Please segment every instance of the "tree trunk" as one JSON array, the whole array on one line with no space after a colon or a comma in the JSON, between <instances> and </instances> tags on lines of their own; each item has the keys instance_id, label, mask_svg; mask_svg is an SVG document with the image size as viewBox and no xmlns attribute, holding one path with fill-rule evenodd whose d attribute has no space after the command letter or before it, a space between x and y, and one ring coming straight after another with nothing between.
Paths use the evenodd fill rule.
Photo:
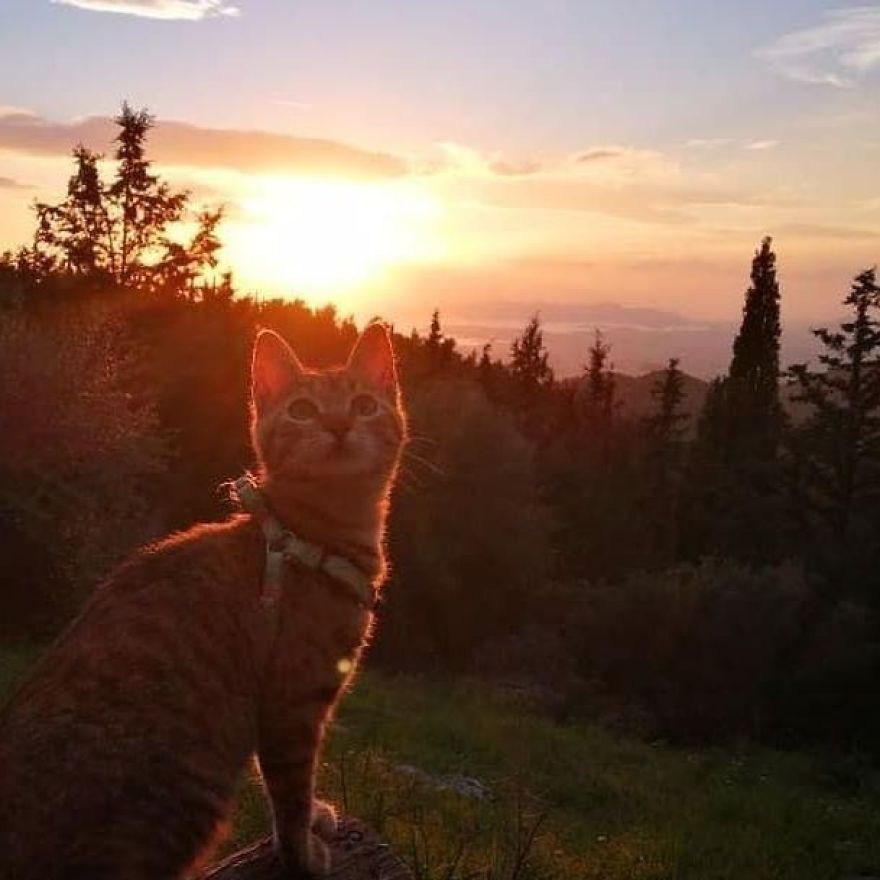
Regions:
<instances>
[{"instance_id":1,"label":"tree trunk","mask_svg":"<svg viewBox=\"0 0 880 880\"><path fill-rule=\"evenodd\" d=\"M328 843L331 852L332 864L328 880L413 880L413 875L409 869L376 834L355 819L341 817L338 831ZM291 875L284 872L275 854L270 840L266 837L255 844L232 855L206 874L205 880L292 880Z\"/></svg>"}]
</instances>

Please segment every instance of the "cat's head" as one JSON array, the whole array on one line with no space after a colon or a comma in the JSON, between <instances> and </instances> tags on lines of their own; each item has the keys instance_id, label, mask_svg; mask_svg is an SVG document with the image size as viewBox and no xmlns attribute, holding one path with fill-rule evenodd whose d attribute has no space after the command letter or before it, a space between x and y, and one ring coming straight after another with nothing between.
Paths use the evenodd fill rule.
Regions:
<instances>
[{"instance_id":1,"label":"cat's head","mask_svg":"<svg viewBox=\"0 0 880 880\"><path fill-rule=\"evenodd\" d=\"M254 345L252 367L252 435L256 452L269 478L305 482L363 478L371 482L385 483L392 478L404 440L406 429L392 347L388 332L381 323L370 324L358 339L345 366L316 371L303 366L289 345L276 332L261 330Z\"/></svg>"}]
</instances>

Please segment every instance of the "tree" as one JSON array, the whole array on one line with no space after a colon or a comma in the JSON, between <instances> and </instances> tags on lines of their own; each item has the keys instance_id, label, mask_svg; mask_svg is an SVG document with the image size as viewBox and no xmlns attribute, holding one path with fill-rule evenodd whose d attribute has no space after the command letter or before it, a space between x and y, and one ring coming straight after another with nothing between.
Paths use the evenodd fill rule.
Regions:
<instances>
[{"instance_id":1,"label":"tree","mask_svg":"<svg viewBox=\"0 0 880 880\"><path fill-rule=\"evenodd\" d=\"M771 238L766 237L752 260L751 283L746 293L741 326L733 345L733 355L728 376L716 379L710 387L699 422L682 511L686 519L681 532L690 558L719 554L750 562L776 562L783 550L782 535L785 529L778 450L783 421L779 392L780 295Z\"/></svg>"},{"instance_id":2,"label":"tree","mask_svg":"<svg viewBox=\"0 0 880 880\"><path fill-rule=\"evenodd\" d=\"M652 388L651 395L656 403L656 411L645 420L645 427L647 435L665 446L680 442L684 429L683 424L689 416L680 410L685 397L683 373L678 366L680 362L678 358L670 358L665 369Z\"/></svg>"},{"instance_id":3,"label":"tree","mask_svg":"<svg viewBox=\"0 0 880 880\"><path fill-rule=\"evenodd\" d=\"M522 395L530 398L542 389L553 384L553 372L549 364L549 355L544 343L539 314L535 313L519 336L511 343L511 356L510 369L512 377Z\"/></svg>"},{"instance_id":4,"label":"tree","mask_svg":"<svg viewBox=\"0 0 880 880\"><path fill-rule=\"evenodd\" d=\"M583 379L577 401L582 430L597 437L606 435L610 429L615 406L615 383L609 360L610 346L605 343L602 332L596 329L593 343L588 352L588 360L583 369Z\"/></svg>"},{"instance_id":5,"label":"tree","mask_svg":"<svg viewBox=\"0 0 880 880\"><path fill-rule=\"evenodd\" d=\"M547 432L547 407L550 396L547 392L553 387L554 378L552 369L549 364L549 354L544 344L539 314L535 313L522 332L511 344L510 376L513 408L527 434L534 439L543 438Z\"/></svg>"},{"instance_id":6,"label":"tree","mask_svg":"<svg viewBox=\"0 0 880 880\"><path fill-rule=\"evenodd\" d=\"M146 140L156 120L145 110L135 111L126 103L114 121L117 126L114 178L109 185L102 180L100 166L103 157L80 144L73 150L74 170L68 183L66 199L57 204L36 202L37 225L33 245L34 259L47 274L58 273L93 282L109 282L120 288L180 295L188 291L204 272L215 267L220 244L216 229L222 217L222 209L203 210L195 215L196 232L187 244L179 240L180 223L188 218L189 192L175 192L152 171L152 164L146 157Z\"/></svg>"},{"instance_id":7,"label":"tree","mask_svg":"<svg viewBox=\"0 0 880 880\"><path fill-rule=\"evenodd\" d=\"M439 310L435 308L432 314L428 335L424 343L427 365L427 371L428 375L434 376L442 372L451 364L453 352L456 344L454 339L445 336L441 324Z\"/></svg>"},{"instance_id":8,"label":"tree","mask_svg":"<svg viewBox=\"0 0 880 880\"><path fill-rule=\"evenodd\" d=\"M736 454L771 459L776 455L781 428L782 414L779 398L780 294L775 265L776 260L770 237L765 237L752 262L750 286L746 294L741 327L733 345L733 355L729 371L727 395L732 424L729 438Z\"/></svg>"},{"instance_id":9,"label":"tree","mask_svg":"<svg viewBox=\"0 0 880 880\"><path fill-rule=\"evenodd\" d=\"M792 365L789 374L796 400L810 408L806 422L790 431L790 449L797 466L802 500L812 521L808 522L815 544L821 547L821 538L830 533L837 556L833 564L842 564L847 556L854 565L853 555L876 554L880 543L880 369L880 290L873 267L857 275L844 302L852 312L851 319L842 323L836 332L823 327L812 331L825 349L819 357L823 370L813 371L805 364Z\"/></svg>"},{"instance_id":10,"label":"tree","mask_svg":"<svg viewBox=\"0 0 880 880\"><path fill-rule=\"evenodd\" d=\"M646 444L644 460L645 485L657 552L664 562L669 563L675 558L678 508L682 459L684 425L689 416L681 410L685 396L683 375L678 365L680 360L672 357L650 391L656 407L654 412L643 421Z\"/></svg>"}]
</instances>

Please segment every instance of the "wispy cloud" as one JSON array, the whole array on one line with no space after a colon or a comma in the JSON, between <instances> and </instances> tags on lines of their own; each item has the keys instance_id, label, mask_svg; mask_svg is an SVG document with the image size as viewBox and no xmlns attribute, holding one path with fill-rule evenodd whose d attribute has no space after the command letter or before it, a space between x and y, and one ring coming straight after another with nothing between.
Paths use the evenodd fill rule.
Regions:
<instances>
[{"instance_id":1,"label":"wispy cloud","mask_svg":"<svg viewBox=\"0 0 880 880\"><path fill-rule=\"evenodd\" d=\"M702 150L712 150L726 147L739 148L756 151L768 150L777 147L780 142L772 139L740 140L729 138L693 138L685 141L685 147Z\"/></svg>"},{"instance_id":2,"label":"wispy cloud","mask_svg":"<svg viewBox=\"0 0 880 880\"><path fill-rule=\"evenodd\" d=\"M239 14L239 8L222 0L51 0L52 3L74 7L89 11L125 14L154 19L196 21L211 17L224 16L235 16Z\"/></svg>"},{"instance_id":3,"label":"wispy cloud","mask_svg":"<svg viewBox=\"0 0 880 880\"><path fill-rule=\"evenodd\" d=\"M845 88L854 87L867 72L880 67L880 4L845 8L826 12L820 24L786 34L769 45L758 49L755 54L767 62L780 74L794 81Z\"/></svg>"},{"instance_id":4,"label":"wispy cloud","mask_svg":"<svg viewBox=\"0 0 880 880\"><path fill-rule=\"evenodd\" d=\"M7 177L0 176L0 190L20 190L33 189L30 185L22 183Z\"/></svg>"},{"instance_id":5,"label":"wispy cloud","mask_svg":"<svg viewBox=\"0 0 880 880\"><path fill-rule=\"evenodd\" d=\"M710 149L719 147L728 146L734 142L729 138L690 138L684 146L701 149Z\"/></svg>"},{"instance_id":6,"label":"wispy cloud","mask_svg":"<svg viewBox=\"0 0 880 880\"><path fill-rule=\"evenodd\" d=\"M756 151L763 151L772 149L778 146L780 142L777 140L757 140L748 143L745 145L746 149Z\"/></svg>"},{"instance_id":7,"label":"wispy cloud","mask_svg":"<svg viewBox=\"0 0 880 880\"><path fill-rule=\"evenodd\" d=\"M362 179L394 177L406 174L409 169L404 159L388 153L371 151L337 141L258 131L209 128L172 120L163 120L150 135L150 154L161 164L190 167L227 169L247 173L279 173L350 177ZM81 142L94 149L105 150L111 143L116 131L113 121L105 117L91 117L68 123L53 122L24 111L5 115L0 114L0 148L31 155L67 155L74 144Z\"/></svg>"}]
</instances>

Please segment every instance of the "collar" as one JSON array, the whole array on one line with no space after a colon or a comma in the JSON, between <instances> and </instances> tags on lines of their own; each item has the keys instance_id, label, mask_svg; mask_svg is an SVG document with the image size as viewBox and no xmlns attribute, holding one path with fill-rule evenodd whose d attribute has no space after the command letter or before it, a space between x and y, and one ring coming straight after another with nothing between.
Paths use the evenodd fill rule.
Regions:
<instances>
[{"instance_id":1,"label":"collar","mask_svg":"<svg viewBox=\"0 0 880 880\"><path fill-rule=\"evenodd\" d=\"M266 562L261 603L265 606L272 606L279 600L282 589L284 565L291 561L297 561L307 569L325 573L336 583L344 587L352 599L363 609L370 611L375 609L377 602L371 578L352 562L341 556L327 553L325 548L302 539L290 530L285 528L269 508L263 493L251 473L246 473L231 485L234 500L258 521L266 541Z\"/></svg>"}]
</instances>

